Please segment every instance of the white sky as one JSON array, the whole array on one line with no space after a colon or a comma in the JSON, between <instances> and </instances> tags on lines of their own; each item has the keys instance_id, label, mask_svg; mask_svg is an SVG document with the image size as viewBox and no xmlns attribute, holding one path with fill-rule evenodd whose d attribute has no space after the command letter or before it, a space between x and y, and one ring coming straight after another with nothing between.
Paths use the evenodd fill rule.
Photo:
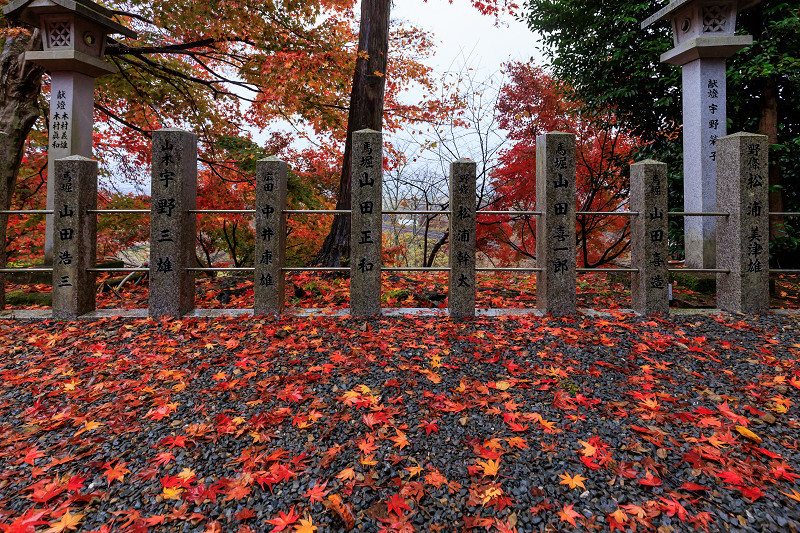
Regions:
<instances>
[{"instance_id":1,"label":"white sky","mask_svg":"<svg viewBox=\"0 0 800 533\"><path fill-rule=\"evenodd\" d=\"M495 26L495 17L483 15L473 8L469 0L453 0L452 6L447 0L394 0L392 11L392 18L403 19L424 30L432 32L437 43L436 56L426 63L441 73L446 71L451 63L463 53L469 57L473 67L492 73L499 70L501 64L509 59L522 61L526 61L532 57L540 64L544 65L544 59L538 47L539 41L538 36L530 31L525 24L509 16L502 17Z\"/></svg>"}]
</instances>

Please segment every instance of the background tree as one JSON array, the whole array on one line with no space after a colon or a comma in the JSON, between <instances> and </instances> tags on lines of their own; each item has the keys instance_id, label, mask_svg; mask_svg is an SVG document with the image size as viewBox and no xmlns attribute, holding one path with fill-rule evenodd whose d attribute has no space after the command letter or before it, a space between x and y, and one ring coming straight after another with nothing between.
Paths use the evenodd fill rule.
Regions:
<instances>
[{"instance_id":1,"label":"background tree","mask_svg":"<svg viewBox=\"0 0 800 533\"><path fill-rule=\"evenodd\" d=\"M491 185L494 197L491 204L493 210L534 210L536 206L536 136L551 131L564 131L576 134L577 211L622 211L627 205L629 193L627 168L633 151L639 140L617 125L613 113L596 111L590 114L582 112L580 104L564 99L569 90L551 78L543 69L532 64L514 62L506 66L508 81L502 89L497 105L498 122L513 142L512 147L502 150L497 167L492 174ZM579 251L579 263L587 267L595 267L619 258L628 249L630 234L628 220L623 217L582 215L577 218L577 247ZM496 217L484 217L479 237L483 251L506 264L535 257L535 217Z\"/></svg>"},{"instance_id":2,"label":"background tree","mask_svg":"<svg viewBox=\"0 0 800 533\"><path fill-rule=\"evenodd\" d=\"M661 2L629 2L617 0L528 0L521 12L531 29L544 35L544 51L551 62L554 75L568 84L575 98L585 110L612 109L620 125L647 143L644 155L652 156L669 164L673 181L680 177L682 147L679 134L681 120L680 69L659 63L659 55L673 46L668 24L655 25L643 31L639 24L661 6ZM800 90L800 8L796 3L777 0L766 0L758 6L740 15L739 28L756 36L756 44L728 59L729 131L757 131L768 135L772 144L770 178L773 188L770 209L798 208L800 184L800 107L798 101ZM672 204L680 205L681 188L672 185Z\"/></svg>"}]
</instances>

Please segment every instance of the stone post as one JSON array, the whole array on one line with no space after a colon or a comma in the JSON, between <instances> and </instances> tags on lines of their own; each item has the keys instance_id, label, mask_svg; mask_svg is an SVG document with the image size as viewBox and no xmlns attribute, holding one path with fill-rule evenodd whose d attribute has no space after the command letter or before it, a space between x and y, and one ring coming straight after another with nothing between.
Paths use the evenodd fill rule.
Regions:
<instances>
[{"instance_id":1,"label":"stone post","mask_svg":"<svg viewBox=\"0 0 800 533\"><path fill-rule=\"evenodd\" d=\"M351 245L350 312L351 316L371 316L380 314L381 280L382 214L382 134L377 131L365 129L353 133L351 168Z\"/></svg>"},{"instance_id":2,"label":"stone post","mask_svg":"<svg viewBox=\"0 0 800 533\"><path fill-rule=\"evenodd\" d=\"M709 212L717 210L716 185L716 140L726 135L726 58L703 58L682 65L683 101L684 207L687 212ZM692 268L714 268L715 260L717 219L713 217L685 217L684 222L684 231L686 266Z\"/></svg>"},{"instance_id":3,"label":"stone post","mask_svg":"<svg viewBox=\"0 0 800 533\"><path fill-rule=\"evenodd\" d=\"M631 165L631 193L630 210L640 214L631 218L631 250L632 268L639 270L631 274L631 293L633 310L645 316L669 314L668 283L668 221L667 217L668 205L667 165L656 161L648 160Z\"/></svg>"},{"instance_id":4,"label":"stone post","mask_svg":"<svg viewBox=\"0 0 800 533\"><path fill-rule=\"evenodd\" d=\"M737 133L717 140L717 197L719 211L730 213L729 217L721 218L718 225L717 263L719 268L731 270L729 274L717 273L718 307L724 311L750 313L766 312L769 308L769 261L768 144L766 136L744 133Z\"/></svg>"},{"instance_id":5,"label":"stone post","mask_svg":"<svg viewBox=\"0 0 800 533\"><path fill-rule=\"evenodd\" d=\"M48 176L56 176L55 161L74 155L78 155L88 158L92 158L94 86L94 78L85 74L69 71L57 71L51 73L51 93L49 125ZM54 194L57 186L48 178L46 203L47 209L56 211L58 207ZM55 254L50 251L54 242L55 231L47 231L45 241L45 262L55 261ZM46 216L46 228L53 228L55 214Z\"/></svg>"},{"instance_id":6,"label":"stone post","mask_svg":"<svg viewBox=\"0 0 800 533\"><path fill-rule=\"evenodd\" d=\"M72 320L95 309L95 273L86 270L95 266L96 257L97 215L87 210L97 210L97 162L81 156L72 156L55 161L54 194L55 210L53 232L53 297L52 302L53 318L57 320Z\"/></svg>"},{"instance_id":7,"label":"stone post","mask_svg":"<svg viewBox=\"0 0 800 533\"><path fill-rule=\"evenodd\" d=\"M450 170L449 262L450 266L448 300L449 313L451 318L470 317L475 316L476 281L476 163L467 159L460 159L451 163Z\"/></svg>"},{"instance_id":8,"label":"stone post","mask_svg":"<svg viewBox=\"0 0 800 533\"><path fill-rule=\"evenodd\" d=\"M286 207L288 164L276 158L271 157L257 161L255 232L256 230L254 315L280 314L284 308L285 290L285 276L286 222L284 211Z\"/></svg>"},{"instance_id":9,"label":"stone post","mask_svg":"<svg viewBox=\"0 0 800 533\"><path fill-rule=\"evenodd\" d=\"M169 316L179 317L193 310L195 302L195 274L186 270L196 265L196 215L188 212L196 208L197 186L197 136L179 129L163 129L153 132L152 151L150 259L149 317Z\"/></svg>"},{"instance_id":10,"label":"stone post","mask_svg":"<svg viewBox=\"0 0 800 533\"><path fill-rule=\"evenodd\" d=\"M542 213L537 222L536 235L536 262L541 271L537 272L537 308L544 312L555 316L572 315L577 312L576 291L576 233L575 204L576 188L575 135L566 133L552 132L537 136L536 145L536 209Z\"/></svg>"}]
</instances>

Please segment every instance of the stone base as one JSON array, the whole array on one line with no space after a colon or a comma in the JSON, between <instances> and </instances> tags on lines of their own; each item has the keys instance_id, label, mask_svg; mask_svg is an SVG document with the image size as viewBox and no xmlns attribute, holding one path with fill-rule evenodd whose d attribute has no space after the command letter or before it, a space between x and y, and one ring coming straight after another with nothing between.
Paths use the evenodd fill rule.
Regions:
<instances>
[{"instance_id":1,"label":"stone base","mask_svg":"<svg viewBox=\"0 0 800 533\"><path fill-rule=\"evenodd\" d=\"M97 320L106 318L147 319L148 309L101 309L79 317L78 320ZM448 310L432 308L382 308L380 317L422 316L448 318ZM242 317L252 315L253 309L196 309L185 316L189 318L201 318ZM48 321L52 319L52 312L48 309L43 310L8 310L0 312L0 319ZM350 317L349 309L332 310L313 308L287 311L284 316L301 318L310 317L335 317L339 318ZM526 308L528 309L476 309L476 317L531 316L542 317L541 310ZM578 309L578 314L588 317L612 317L618 313L637 315L632 309L606 310ZM724 313L718 308L698 308L674 309L670 309L670 315L714 315ZM800 316L800 309L771 309L770 314Z\"/></svg>"}]
</instances>

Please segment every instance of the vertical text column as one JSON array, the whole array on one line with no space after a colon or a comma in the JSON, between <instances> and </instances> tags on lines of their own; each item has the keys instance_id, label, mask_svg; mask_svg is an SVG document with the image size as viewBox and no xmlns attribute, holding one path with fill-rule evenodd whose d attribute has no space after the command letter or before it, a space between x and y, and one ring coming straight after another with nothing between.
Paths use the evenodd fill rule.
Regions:
<instances>
[{"instance_id":1,"label":"vertical text column","mask_svg":"<svg viewBox=\"0 0 800 533\"><path fill-rule=\"evenodd\" d=\"M196 209L197 185L197 136L179 129L163 129L153 132L151 194L150 274L149 315L153 317L168 316L179 317L193 310L195 301L195 274L186 270L195 264L196 215L188 211Z\"/></svg>"},{"instance_id":2,"label":"vertical text column","mask_svg":"<svg viewBox=\"0 0 800 533\"><path fill-rule=\"evenodd\" d=\"M668 227L667 212L668 208L667 173L667 165L653 160L648 160L631 165L631 193L630 210L640 214L631 219L631 256L632 268L639 270L631 274L631 290L632 306L634 311L646 316L669 313L668 280Z\"/></svg>"},{"instance_id":3,"label":"vertical text column","mask_svg":"<svg viewBox=\"0 0 800 533\"><path fill-rule=\"evenodd\" d=\"M475 316L476 284L476 163L466 159L460 159L451 163L450 172L449 261L450 266L448 300L449 313L451 317L460 317Z\"/></svg>"},{"instance_id":4,"label":"vertical text column","mask_svg":"<svg viewBox=\"0 0 800 533\"><path fill-rule=\"evenodd\" d=\"M257 161L256 196L256 209L255 290L254 315L279 314L283 311L285 295L285 271L286 221L284 211L286 207L288 166L285 162L273 157Z\"/></svg>"},{"instance_id":5,"label":"vertical text column","mask_svg":"<svg viewBox=\"0 0 800 533\"><path fill-rule=\"evenodd\" d=\"M575 135L566 133L552 132L537 136L536 147L536 200L537 210L543 212L537 223L536 240L537 267L541 269L537 274L537 308L544 312L555 316L575 314L577 309L576 300L576 258L575 181L576 175L575 152Z\"/></svg>"},{"instance_id":6,"label":"vertical text column","mask_svg":"<svg viewBox=\"0 0 800 533\"><path fill-rule=\"evenodd\" d=\"M353 133L351 165L351 247L350 312L351 316L372 316L380 313L381 282L382 212L382 133L373 130L365 129Z\"/></svg>"},{"instance_id":7,"label":"vertical text column","mask_svg":"<svg viewBox=\"0 0 800 533\"><path fill-rule=\"evenodd\" d=\"M731 272L717 274L718 308L732 312L766 312L769 308L769 264L768 165L768 145L766 136L744 133L738 133L717 139L717 206L720 211L730 213L729 217L722 217L718 223L717 267Z\"/></svg>"},{"instance_id":8,"label":"vertical text column","mask_svg":"<svg viewBox=\"0 0 800 533\"><path fill-rule=\"evenodd\" d=\"M53 229L53 319L72 320L95 309L95 273L86 269L94 268L96 259L97 215L87 210L97 210L97 162L81 156L72 156L54 161L54 222Z\"/></svg>"}]
</instances>

